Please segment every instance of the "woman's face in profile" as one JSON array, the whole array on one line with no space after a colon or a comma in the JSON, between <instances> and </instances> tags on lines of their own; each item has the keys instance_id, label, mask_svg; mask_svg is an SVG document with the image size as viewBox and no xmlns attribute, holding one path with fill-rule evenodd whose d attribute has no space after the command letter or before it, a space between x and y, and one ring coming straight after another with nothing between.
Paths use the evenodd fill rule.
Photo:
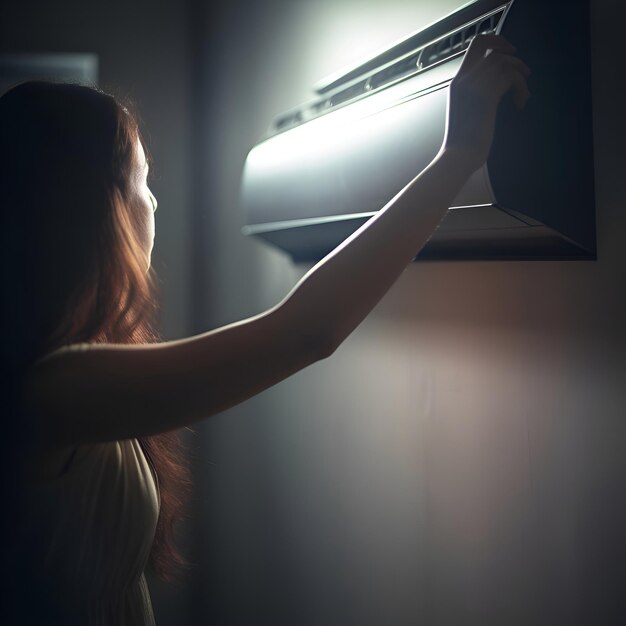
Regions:
<instances>
[{"instance_id":1,"label":"woman's face in profile","mask_svg":"<svg viewBox=\"0 0 626 626\"><path fill-rule=\"evenodd\" d=\"M143 147L140 140L136 140L134 175L132 178L133 194L140 210L140 236L142 246L147 256L149 265L154 241L155 231L155 224L154 213L157 207L157 203L156 199L150 190L147 183L148 171L148 165Z\"/></svg>"}]
</instances>

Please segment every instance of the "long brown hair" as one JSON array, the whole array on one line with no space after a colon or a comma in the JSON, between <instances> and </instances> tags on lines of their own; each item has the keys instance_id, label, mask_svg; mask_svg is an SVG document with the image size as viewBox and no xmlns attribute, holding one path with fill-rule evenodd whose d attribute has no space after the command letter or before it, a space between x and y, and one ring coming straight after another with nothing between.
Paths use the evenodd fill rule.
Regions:
<instances>
[{"instance_id":1,"label":"long brown hair","mask_svg":"<svg viewBox=\"0 0 626 626\"><path fill-rule=\"evenodd\" d=\"M0 97L0 180L3 286L8 296L2 308L4 336L1 366L11 371L15 384L36 359L64 345L81 342L141 343L159 340L153 326L156 311L152 270L146 272L146 254L139 241L140 216L129 189L137 140L142 138L135 117L111 95L85 86L32 81L18 85ZM176 548L175 531L191 492L191 477L184 447L176 431L138 439L156 469L162 504L148 564L161 579L170 582L177 582L188 564Z\"/></svg>"}]
</instances>

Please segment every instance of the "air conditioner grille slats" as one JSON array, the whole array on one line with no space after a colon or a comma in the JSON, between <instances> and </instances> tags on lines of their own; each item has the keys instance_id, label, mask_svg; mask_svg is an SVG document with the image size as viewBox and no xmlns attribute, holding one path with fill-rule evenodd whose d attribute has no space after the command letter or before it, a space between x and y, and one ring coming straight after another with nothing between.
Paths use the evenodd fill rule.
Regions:
<instances>
[{"instance_id":1,"label":"air conditioner grille slats","mask_svg":"<svg viewBox=\"0 0 626 626\"><path fill-rule=\"evenodd\" d=\"M291 114L284 115L276 119L275 124L276 129L282 131L295 126L299 125L303 120L302 115L299 111Z\"/></svg>"},{"instance_id":2,"label":"air conditioner grille slats","mask_svg":"<svg viewBox=\"0 0 626 626\"><path fill-rule=\"evenodd\" d=\"M485 18L480 19L428 45L424 50L421 59L420 69L425 69L437 63L444 61L460 52L465 51L474 37L479 34L488 34L496 32L498 26L501 19L504 14L504 8Z\"/></svg>"},{"instance_id":3,"label":"air conditioner grille slats","mask_svg":"<svg viewBox=\"0 0 626 626\"><path fill-rule=\"evenodd\" d=\"M401 58L375 70L338 90L294 113L284 114L273 122L270 133L282 132L318 116L329 112L335 108L384 88L453 58L465 51L474 37L479 34L496 33L506 12L506 6L502 6L488 15L484 15L409 53Z\"/></svg>"},{"instance_id":4,"label":"air conditioner grille slats","mask_svg":"<svg viewBox=\"0 0 626 626\"><path fill-rule=\"evenodd\" d=\"M408 58L398 62L375 74L369 79L370 87L371 89L375 89L385 84L397 79L415 72L418 69L419 53L413 55Z\"/></svg>"},{"instance_id":5,"label":"air conditioner grille slats","mask_svg":"<svg viewBox=\"0 0 626 626\"><path fill-rule=\"evenodd\" d=\"M465 52L474 37L479 34L497 32L506 13L507 4L486 15L483 15L435 40L424 45L394 61L375 69L337 90L326 95L320 100L310 103L303 109L285 114L274 120L269 133L280 133L331 111L335 108L358 99L452 59Z\"/></svg>"}]
</instances>

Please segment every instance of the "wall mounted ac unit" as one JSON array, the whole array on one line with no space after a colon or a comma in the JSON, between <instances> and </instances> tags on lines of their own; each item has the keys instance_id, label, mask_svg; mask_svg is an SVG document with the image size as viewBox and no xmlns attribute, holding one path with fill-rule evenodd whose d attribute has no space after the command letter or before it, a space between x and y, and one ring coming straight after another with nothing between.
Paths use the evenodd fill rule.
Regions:
<instances>
[{"instance_id":1,"label":"wall mounted ac unit","mask_svg":"<svg viewBox=\"0 0 626 626\"><path fill-rule=\"evenodd\" d=\"M314 261L322 258L378 211L437 155L444 137L448 87L457 72L471 39L478 33L500 33L516 46L518 55L533 69L529 84L532 94L523 112L516 109L510 96L505 97L499 109L493 146L488 162L467 181L432 238L415 259L592 259L596 258L591 100L589 14L588 0L476 0L363 62L315 85L316 98L275 118L266 137L250 151L244 167L241 198L247 221L241 232L256 236L290 254L295 261Z\"/></svg>"}]
</instances>

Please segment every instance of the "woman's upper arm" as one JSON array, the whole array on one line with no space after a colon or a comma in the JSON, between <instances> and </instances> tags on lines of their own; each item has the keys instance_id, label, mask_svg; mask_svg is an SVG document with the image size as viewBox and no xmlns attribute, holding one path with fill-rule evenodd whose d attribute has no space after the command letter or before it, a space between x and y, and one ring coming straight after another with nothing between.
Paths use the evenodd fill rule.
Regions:
<instances>
[{"instance_id":1,"label":"woman's upper arm","mask_svg":"<svg viewBox=\"0 0 626 626\"><path fill-rule=\"evenodd\" d=\"M56 446L148 436L182 427L238 404L327 355L326 340L312 333L307 337L292 329L298 326L289 307L282 305L261 314L197 336L177 341L139 345L92 344L86 349L62 349L37 364L31 371L24 388L24 401L27 412L35 421L35 430L46 444Z\"/></svg>"}]
</instances>

